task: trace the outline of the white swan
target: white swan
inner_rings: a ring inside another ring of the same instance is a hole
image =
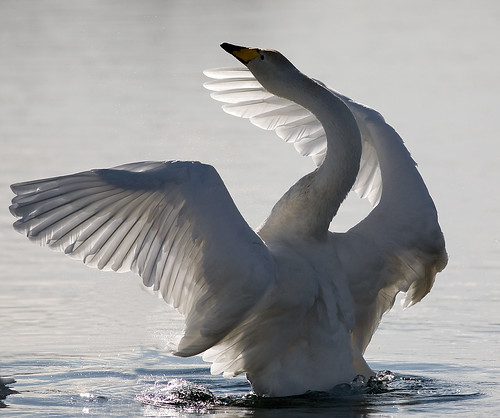
[[[340,383],[351,381],[355,375],[372,373],[362,356],[384,313],[391,308],[398,292],[406,292],[405,305],[415,304],[430,291],[436,274],[446,266],[447,258],[434,204],[402,140],[378,113],[328,89],[324,85],[301,74],[280,52],[222,44],[223,48],[241,61],[248,69],[210,70],[205,73],[216,80],[206,83],[216,99],[225,101],[225,111],[249,119],[256,125],[272,130],[314,159],[320,167],[294,184],[275,206],[267,219],[255,233],[244,221],[214,167],[195,162],[142,162],[12,185],[16,195],[9,210],[20,219],[13,225],[31,240],[46,245],[103,270],[135,271],[185,317],[185,330],[175,353],[181,357],[204,353],[204,359],[213,363],[211,372],[234,376],[245,371],[256,393],[269,396],[295,395],[311,390],[327,390]],[[352,186],[376,205],[368,216],[346,233],[329,233],[328,226]]]

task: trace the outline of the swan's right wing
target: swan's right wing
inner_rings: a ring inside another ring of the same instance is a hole
[[[319,120],[307,109],[289,100],[275,95],[269,92],[260,84],[246,67],[237,68],[222,68],[205,70],[204,74],[213,80],[205,83],[204,87],[211,91],[211,98],[224,103],[222,109],[229,114],[248,119],[254,125],[266,130],[272,130],[287,143],[292,143],[297,151],[302,155],[311,157],[316,165],[320,166],[324,160],[327,147],[326,134]],[[370,138],[361,131],[362,145],[362,153],[358,175],[352,189],[362,198],[367,198],[374,207],[378,203],[381,193],[381,178],[378,157]],[[350,99],[331,90],[336,95],[353,111],[352,107],[357,104]]]
[[[142,162],[120,166],[113,169],[92,170],[71,175],[15,184],[11,189],[17,194],[10,209],[13,215],[20,218],[14,225],[16,230],[27,235],[29,239],[83,261],[87,265],[105,270],[137,272],[142,278],[145,285],[152,287],[185,316],[186,324],[184,335],[177,349],[177,354],[184,356],[197,354],[214,345],[243,320],[262,297],[274,279],[274,262],[266,246],[242,218],[221,179],[213,167],[196,162]]]

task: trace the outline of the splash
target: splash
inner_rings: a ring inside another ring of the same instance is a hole
[[[217,407],[267,408],[278,408],[283,407],[323,405],[333,402],[337,402],[341,399],[347,399],[361,395],[381,393],[386,392],[394,377],[391,371],[384,370],[369,378],[359,375],[349,384],[338,385],[328,391],[320,392],[308,392],[302,395],[277,398],[262,397],[252,393],[242,396],[218,396],[204,386],[182,379],[156,380],[153,385],[147,385],[142,394],[137,396],[136,400],[146,406],[161,408],[177,407],[191,411],[204,412]]]
[[[208,389],[201,385],[181,379],[168,380],[166,384],[160,381],[156,381],[153,386],[149,387],[140,395],[135,398],[144,405],[162,408],[176,406],[181,408],[199,411],[221,404],[217,397]]]
[[[327,392],[332,395],[341,396],[382,393],[388,390],[389,386],[394,379],[394,374],[388,370],[384,370],[376,373],[375,375],[368,378],[362,375],[357,375],[350,384],[343,384],[335,386],[332,390]]]

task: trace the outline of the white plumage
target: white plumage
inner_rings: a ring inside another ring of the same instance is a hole
[[[405,306],[415,304],[431,290],[436,273],[445,267],[447,258],[434,204],[402,140],[377,112],[350,100],[302,74],[278,52],[222,44],[223,48],[244,63],[248,68],[206,70],[205,74],[213,80],[204,84],[227,113],[248,119],[256,126],[276,132],[285,141],[293,144],[302,155],[311,156],[319,168],[298,181],[280,200],[260,228],[254,232],[243,219],[214,168],[197,162],[143,162],[13,185],[12,190],[17,194],[10,209],[19,219],[13,226],[33,240],[104,270],[133,271],[185,316],[185,331],[175,354],[185,356],[204,353],[204,359],[212,363],[212,372],[233,375],[245,372],[257,394],[272,396],[295,395],[311,390],[328,390],[337,384],[351,381],[356,374],[372,374],[362,356],[383,314],[391,308],[398,292],[406,292]],[[365,219],[346,233],[330,233],[327,227],[351,188],[377,206]]]

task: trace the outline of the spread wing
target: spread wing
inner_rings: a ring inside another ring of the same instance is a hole
[[[311,157],[317,166],[321,165],[325,157],[327,144],[325,131],[316,117],[307,109],[287,99],[276,96],[268,91],[259,83],[248,69],[244,68],[222,68],[205,70],[204,74],[213,80],[205,83],[204,87],[212,91],[211,97],[226,104],[221,107],[225,112],[235,116],[249,119],[251,123],[265,130],[273,130],[280,138],[293,145],[301,155]],[[361,198],[368,198],[372,205],[376,205],[380,198],[382,187],[378,157],[370,137],[365,135],[361,131],[362,141],[362,153],[359,172],[353,188]],[[349,108],[353,102],[348,98],[333,91]]]
[[[368,138],[378,156],[383,190],[381,190],[380,202],[365,219],[344,234],[337,234],[339,255],[348,272],[351,292],[355,300],[356,324],[352,339],[361,352],[365,350],[384,313],[391,309],[399,292],[406,293],[403,304],[406,308],[420,301],[432,288],[436,274],[444,269],[448,259],[443,235],[438,222],[438,216],[435,206],[411,156],[397,132],[385,122],[384,118],[376,111],[351,101],[347,103],[354,115],[364,137]]]
[[[348,274],[351,292],[355,300],[356,324],[353,334],[353,344],[361,356],[378,325],[383,314],[393,306],[396,295],[400,292],[406,292],[405,306],[410,306],[423,298],[430,290],[434,282],[435,275],[445,267],[447,260],[443,237],[437,219],[437,214],[433,203],[411,157],[398,134],[379,113],[334,91],[329,90],[345,103],[356,119],[362,137],[362,153],[360,167],[353,189],[362,197],[366,197],[375,207],[366,219],[345,234],[332,234],[333,244]],[[302,155],[311,157],[318,166],[322,164],[327,146],[325,133],[320,123],[313,114],[299,105],[270,93],[256,80],[247,68],[230,69],[223,68],[204,71],[212,80],[204,84],[214,99],[225,103],[222,107],[225,112],[248,119],[255,125],[268,130],[274,130],[279,137],[293,144]]]
[[[16,195],[9,210],[18,218],[14,225],[16,230],[27,235],[29,239],[82,260],[85,264],[102,270],[131,271],[138,273],[143,279],[144,284],[161,293],[166,302],[174,306],[185,316],[186,328],[176,354],[186,356],[200,353],[214,345],[243,320],[274,279],[274,262],[262,240],[255,234],[241,216],[221,179],[213,167],[195,162],[139,162],[109,169],[93,170],[71,175],[21,183],[11,186]]]

